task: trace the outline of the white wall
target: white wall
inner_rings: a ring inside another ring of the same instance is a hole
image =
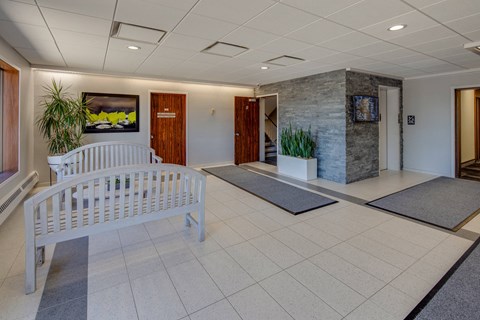
[[[149,145],[150,141],[148,134],[149,128],[149,91],[187,93],[187,165],[191,166],[229,162],[233,162],[234,156],[234,96],[253,96],[253,88],[247,88],[184,83],[95,75],[38,70],[34,72],[35,86],[35,111],[37,116],[40,111],[39,104],[43,93],[42,86],[49,85],[53,77],[57,82],[61,80],[65,86],[70,86],[70,92],[77,94],[84,92],[93,92],[134,94],[140,96],[140,133],[110,133],[90,134],[86,135],[85,143],[114,140],[133,141]],[[49,179],[49,170],[46,162],[47,152],[46,145],[41,137],[36,133],[35,138],[35,168],[40,174],[40,181],[46,183]],[[214,115],[210,112],[213,107],[215,110]]]
[[[448,176],[454,176],[454,154],[455,150],[453,140],[453,88],[480,87],[480,70],[470,72],[406,80],[404,82],[403,99],[404,111],[403,115],[404,125],[404,170],[414,170]],[[416,115],[416,125],[407,125],[407,115]]]
[[[13,178],[6,181],[0,185],[0,199],[16,188],[20,183],[24,179],[32,172],[33,168],[33,80],[32,71],[28,62],[21,57],[6,43],[0,37],[0,59],[17,68],[20,69],[20,120],[19,137],[20,141],[19,146],[19,157],[20,161],[19,172]]]
[[[460,112],[461,126],[461,163],[476,159],[475,158],[475,144],[474,121],[475,95],[475,90],[461,90],[461,108]]]

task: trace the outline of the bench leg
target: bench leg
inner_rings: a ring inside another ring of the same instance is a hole
[[[36,254],[36,265],[39,266],[43,265],[45,261],[45,247],[43,246],[38,248],[37,247]]]
[[[204,208],[200,208],[198,212],[198,225],[197,223],[199,240],[200,242],[204,241],[205,237],[205,217]]]
[[[185,215],[185,219],[184,217],[185,221],[184,222],[186,227],[190,227],[191,225],[191,223],[190,219],[191,217],[190,213],[186,213]]]
[[[26,247],[25,250],[26,254],[25,261],[25,293],[28,294],[35,292],[36,288],[36,253],[35,244],[30,243],[26,243]]]

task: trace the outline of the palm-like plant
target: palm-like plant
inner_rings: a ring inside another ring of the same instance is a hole
[[[87,102],[83,101],[82,96],[74,97],[66,92],[61,82],[58,83],[52,78],[52,85],[43,87],[46,93],[43,97],[43,101],[41,105],[44,109],[43,114],[35,121],[42,135],[47,142],[48,146],[49,154],[54,155],[63,154],[80,146],[84,130],[87,120]]]
[[[316,144],[312,136],[311,130],[310,126],[307,132],[302,129],[293,130],[291,124],[289,124],[289,127],[282,129],[280,140],[282,152],[283,155],[308,159],[313,157]]]

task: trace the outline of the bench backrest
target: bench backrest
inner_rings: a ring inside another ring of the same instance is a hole
[[[102,142],[89,144],[75,149],[63,155],[61,161],[56,170],[57,174],[57,181],[61,181],[65,179],[78,175],[119,166],[142,164],[152,164],[161,163],[162,159],[155,155],[155,151],[147,146],[139,143],[116,141]]]
[[[184,212],[196,211],[205,204],[206,177],[196,170],[183,166],[171,164],[150,164],[119,167],[85,174],[60,182],[53,186],[34,195],[24,202],[26,232],[34,232],[38,244],[45,244],[66,240],[91,233],[85,229],[96,228],[102,231],[109,229],[100,225],[114,225],[118,227],[158,219],[158,215],[172,216]]]

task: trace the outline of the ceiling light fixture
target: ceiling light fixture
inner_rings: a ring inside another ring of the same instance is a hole
[[[140,47],[132,45],[131,45],[127,47],[128,49],[135,50],[139,50],[140,48]]]
[[[248,50],[248,48],[246,47],[228,43],[222,42],[215,42],[215,43],[204,49],[200,52],[216,55],[227,57],[234,57]]]
[[[259,69],[266,70],[270,68],[267,66],[263,66]]]
[[[266,63],[281,66],[288,66],[305,61],[304,59],[296,57],[284,55],[279,57],[268,60],[263,63]]]
[[[468,50],[475,54],[480,55],[480,41],[476,41],[478,42],[475,42],[464,44],[464,49]]]
[[[388,28],[389,31],[398,31],[403,29],[406,28],[407,25],[403,24],[398,24],[400,25],[395,25]]]
[[[124,40],[129,40],[137,42],[155,44],[155,45],[159,43],[166,33],[165,31],[142,26],[134,25],[121,22],[115,22],[112,28],[111,37]]]

